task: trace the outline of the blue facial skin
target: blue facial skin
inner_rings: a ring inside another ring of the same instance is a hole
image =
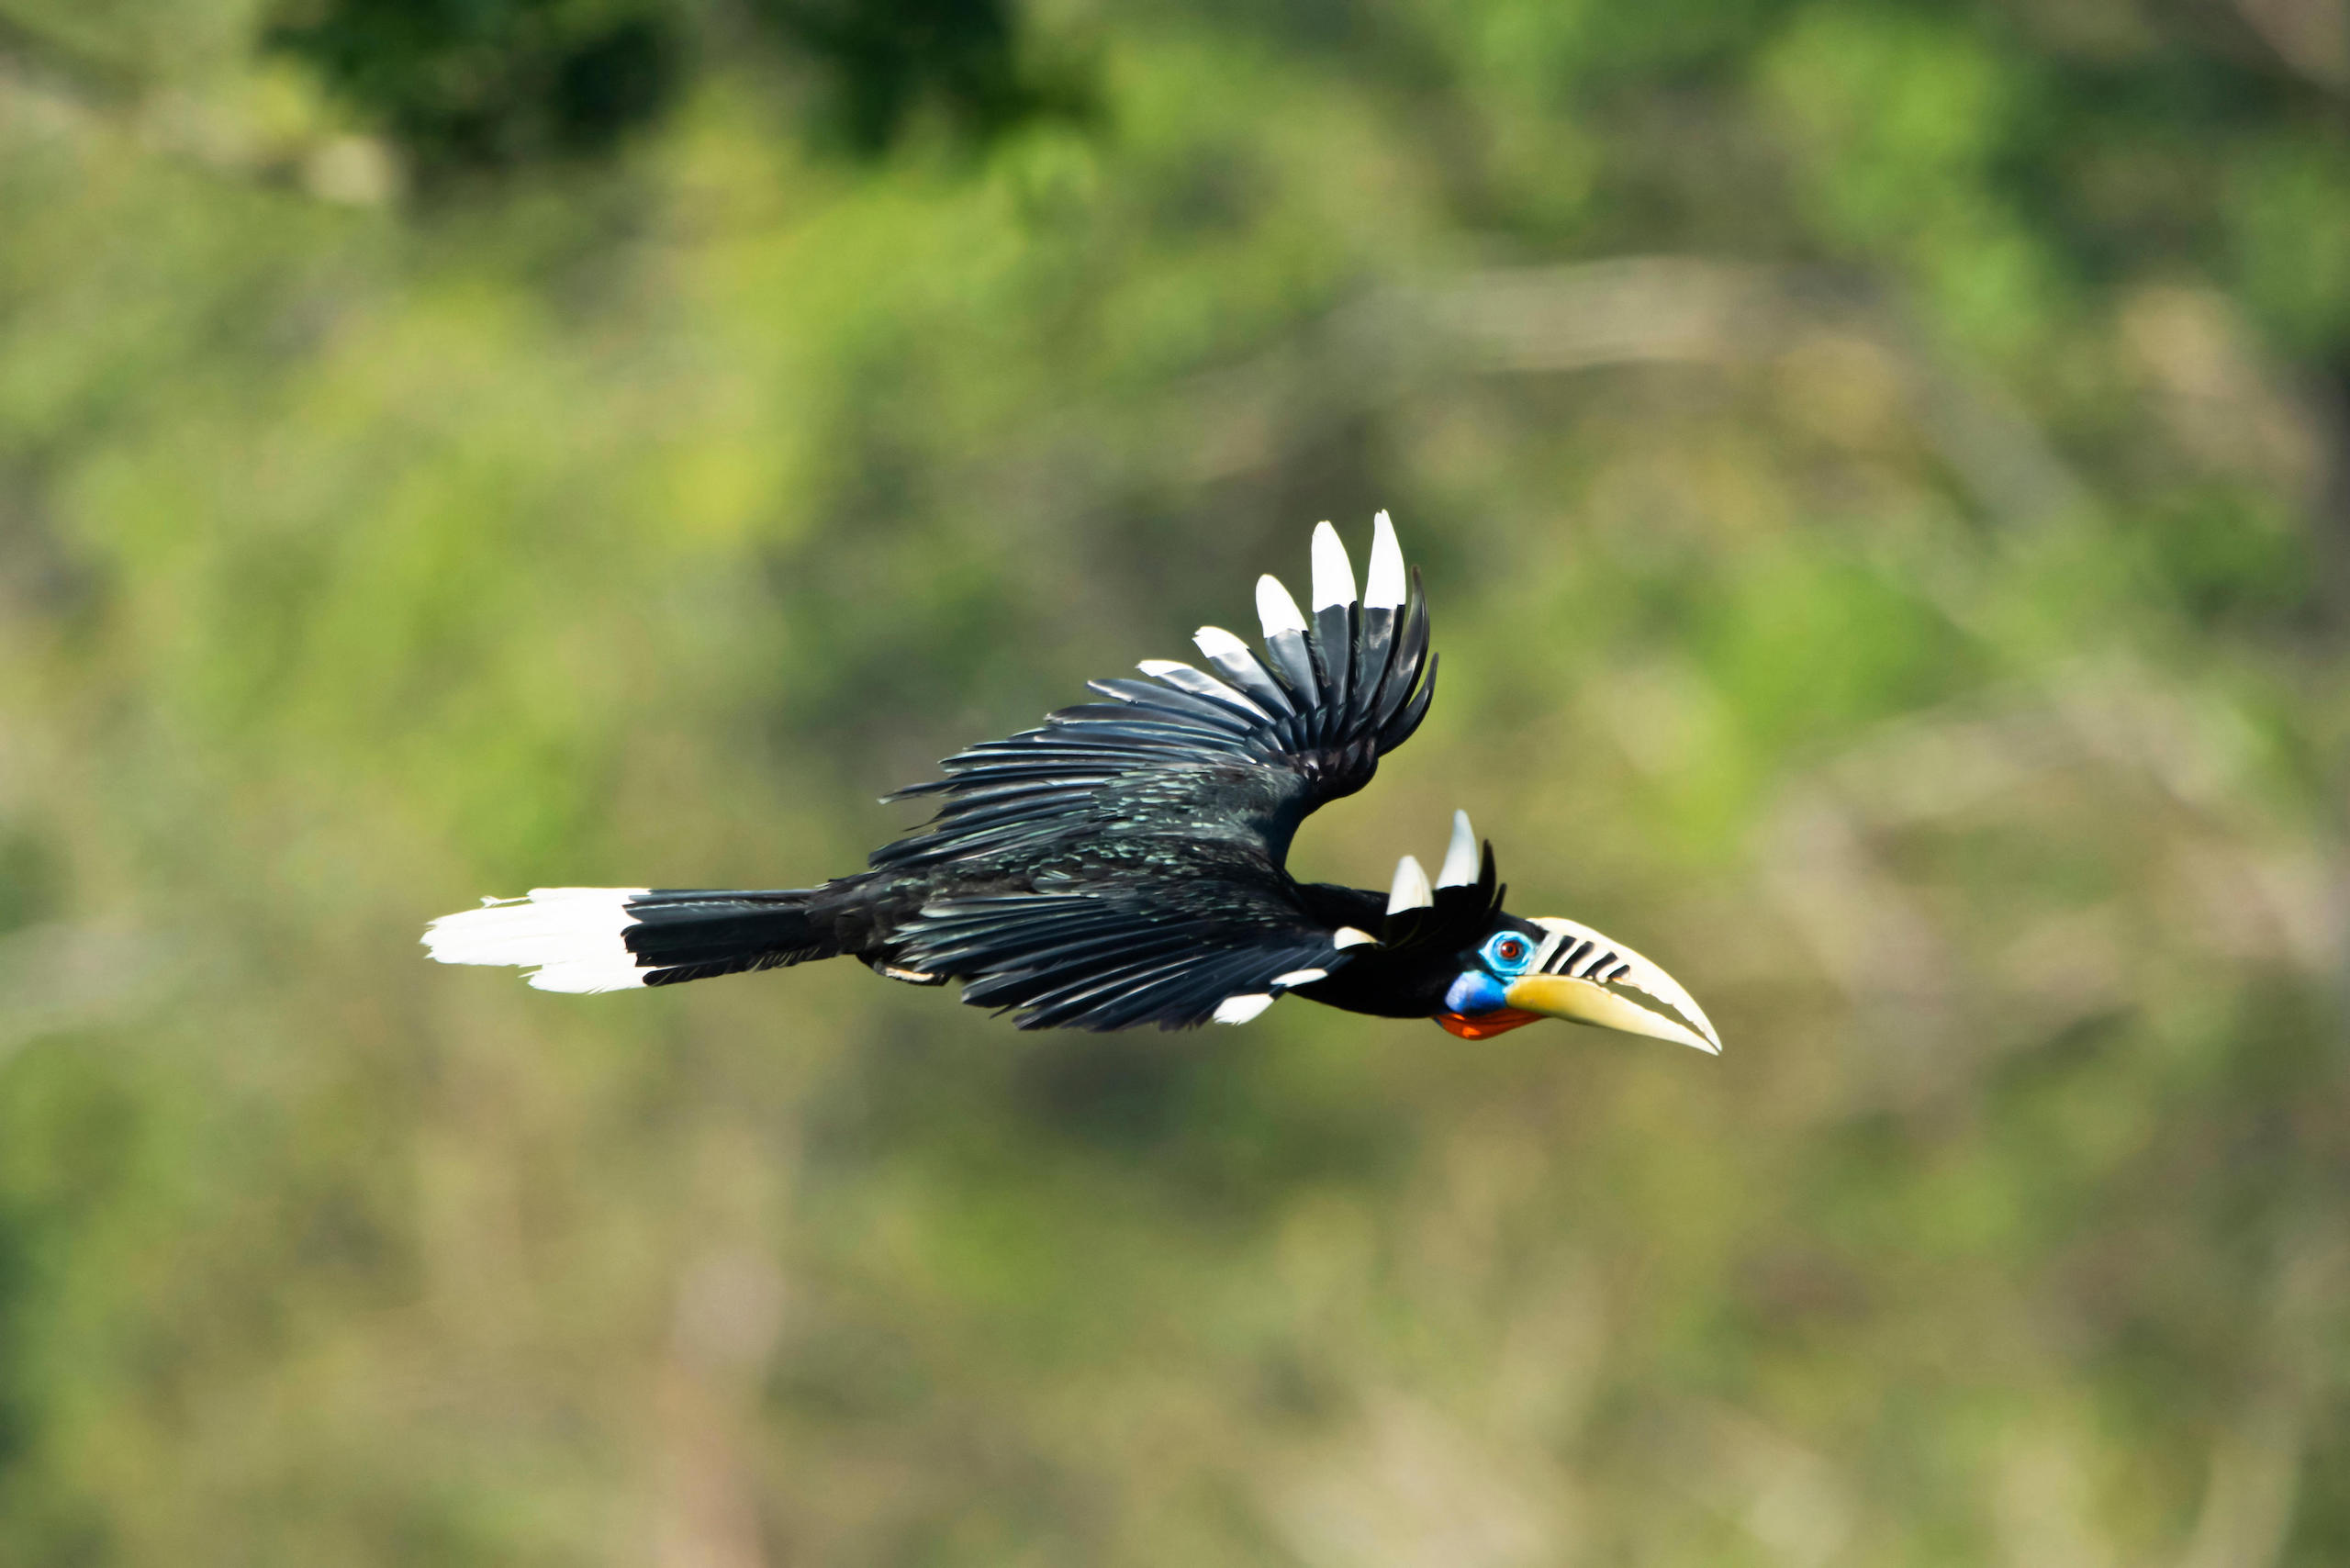
[[[1519,977],[1530,967],[1539,944],[1533,938],[1516,931],[1505,931],[1491,936],[1476,954],[1479,967],[1465,970],[1457,977],[1448,991],[1444,1003],[1449,1011],[1465,1016],[1474,1016],[1504,1008],[1508,982]]]

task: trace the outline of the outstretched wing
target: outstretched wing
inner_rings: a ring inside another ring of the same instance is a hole
[[[1314,612],[1310,621],[1271,576],[1257,585],[1265,656],[1221,628],[1203,627],[1194,638],[1215,674],[1171,661],[1144,661],[1145,680],[1120,678],[1088,682],[1110,700],[1056,711],[1040,727],[966,749],[942,763],[946,778],[898,791],[891,800],[935,795],[944,801],[932,823],[871,856],[876,869],[910,869],[971,858],[1033,860],[1056,848],[1153,837],[1217,842],[1256,851],[1268,869],[1279,871],[1299,823],[1318,805],[1357,791],[1372,778],[1379,757],[1408,739],[1422,721],[1433,694],[1437,657],[1427,650],[1427,616],[1416,570],[1408,583],[1392,526],[1384,511],[1377,517],[1365,595],[1359,604],[1345,549],[1326,521],[1314,534]]]
[[[1176,1029],[1211,1021],[1237,1024],[1255,1017],[1289,989],[1320,980],[1344,964],[1343,935],[1312,925],[1295,908],[1238,897],[1223,910],[1169,909],[1135,892],[1097,890],[946,899],[932,902],[903,934],[906,958],[927,971],[964,976],[963,1002],[976,1005],[1023,1010],[1019,1026],[1113,1030],[1147,1024]]]
[[[1362,789],[1384,755],[1414,734],[1431,701],[1436,666],[1418,577],[1407,577],[1390,521],[1380,513],[1361,600],[1343,547],[1327,522],[1314,534],[1314,610],[1310,619],[1272,577],[1258,584],[1264,654],[1214,626],[1196,634],[1211,670],[1158,660],[1139,666],[1147,678],[1090,682],[1107,700],[1058,711],[1038,728],[964,750],[942,764],[946,777],[891,798],[938,796],[943,804],[925,828],[873,854],[875,869],[988,886],[981,897],[941,892],[895,935],[906,967],[964,979],[967,1002],[1024,1010],[1022,1026],[1117,1027],[1246,1021],[1288,989],[1326,978],[1368,934],[1334,924],[1287,875],[1283,863],[1299,823],[1320,804]]]

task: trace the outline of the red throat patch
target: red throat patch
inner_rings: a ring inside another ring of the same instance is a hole
[[[1472,1016],[1449,1012],[1435,1014],[1435,1021],[1449,1033],[1464,1039],[1476,1040],[1491,1037],[1518,1027],[1541,1021],[1543,1014],[1505,1008],[1492,1013]]]

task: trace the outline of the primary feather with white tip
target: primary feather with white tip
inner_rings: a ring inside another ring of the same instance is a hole
[[[1428,907],[1433,904],[1432,890],[1425,870],[1414,856],[1406,854],[1399,859],[1386,909],[1386,913],[1393,914],[1412,909]]]
[[[1388,513],[1382,510],[1374,519],[1374,532],[1362,601],[1366,609],[1398,609],[1407,598],[1405,573],[1400,547]]]
[[[1351,565],[1341,541],[1329,521],[1318,523],[1312,539],[1313,608],[1317,611],[1336,606],[1352,606],[1357,600]]]
[[[1450,840],[1435,885],[1438,888],[1472,886],[1479,880],[1480,864],[1478,843],[1465,811],[1456,811]]]
[[[1308,624],[1289,590],[1274,577],[1266,575],[1259,577],[1256,592],[1258,610],[1265,636],[1270,639],[1286,633],[1303,633]]]

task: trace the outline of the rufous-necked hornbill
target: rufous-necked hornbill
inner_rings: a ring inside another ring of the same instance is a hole
[[[1294,880],[1283,867],[1294,833],[1307,813],[1369,783],[1380,756],[1406,741],[1428,710],[1436,670],[1417,571],[1407,580],[1392,524],[1378,515],[1361,601],[1343,544],[1326,521],[1314,532],[1311,616],[1269,575],[1257,585],[1264,654],[1214,626],[1195,635],[1209,668],[1146,660],[1144,677],[1091,682],[1104,700],[1052,712],[1041,726],[947,757],[943,778],[899,792],[940,802],[930,823],[869,856],[869,868],[810,889],[744,890],[548,888],[433,921],[423,942],[444,963],[532,965],[532,986],[578,993],[663,985],[847,955],[912,984],[960,981],[965,1002],[1019,1011],[1020,1027],[1119,1028],[1247,1022],[1287,994],[1374,1016],[1429,1018],[1472,1040],[1553,1017],[1719,1050],[1718,1036],[1695,1002],[1662,970],[1625,946],[1568,919],[1521,919],[1504,911],[1490,843],[1481,849],[1461,812],[1434,885],[1415,857],[1403,856],[1389,893]]]

